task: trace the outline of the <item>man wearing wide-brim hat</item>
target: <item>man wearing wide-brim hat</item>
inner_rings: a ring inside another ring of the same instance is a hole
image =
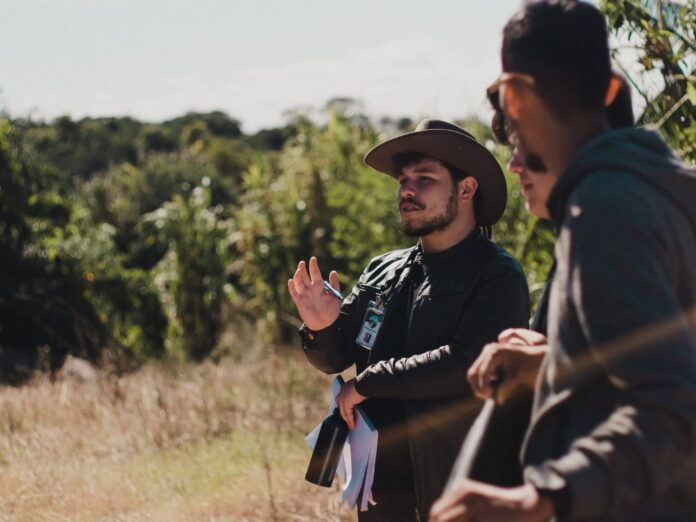
[[[417,246],[380,255],[370,262],[352,291],[342,303],[323,287],[323,279],[315,257],[306,268],[303,260],[287,286],[304,324],[301,330],[304,351],[312,364],[325,373],[338,373],[355,364],[358,377],[345,383],[336,399],[342,415],[351,429],[354,425],[354,407],[360,403],[378,429],[379,437],[372,495],[377,504],[358,514],[360,521],[389,520],[407,521],[426,516],[433,501],[441,492],[462,441],[480,407],[466,381],[466,371],[485,344],[496,339],[502,329],[527,325],[530,307],[525,276],[516,260],[486,236],[502,215],[506,204],[506,187],[502,170],[490,152],[462,128],[442,120],[424,120],[411,132],[386,141],[372,149],[364,160],[369,166],[395,178],[399,184],[397,202],[403,233],[420,239]],[[495,452],[478,475],[505,486],[520,478],[499,475],[507,456]],[[331,272],[329,280],[334,289],[339,290],[338,274]]]

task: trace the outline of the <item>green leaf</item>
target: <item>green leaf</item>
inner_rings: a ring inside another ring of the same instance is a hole
[[[687,85],[687,94],[689,102],[693,105],[696,106],[696,86],[693,82],[688,82]]]

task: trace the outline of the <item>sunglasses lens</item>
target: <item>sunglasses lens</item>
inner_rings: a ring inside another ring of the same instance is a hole
[[[491,124],[491,128],[495,138],[500,143],[504,145],[510,145],[509,126],[503,114],[500,110],[496,110],[493,116]]]
[[[488,94],[488,98],[491,105],[494,110],[499,111],[501,110],[500,104],[499,91],[498,89],[497,89],[489,93]]]

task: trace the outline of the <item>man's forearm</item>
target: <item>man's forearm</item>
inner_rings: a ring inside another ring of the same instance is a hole
[[[558,489],[561,484],[569,496],[570,518],[579,519],[609,518],[614,514],[622,513],[640,501],[655,495],[668,488],[671,481],[683,474],[696,472],[696,466],[693,462],[693,454],[696,441],[696,421],[689,409],[696,401],[696,392],[684,388],[680,392],[675,389],[673,393],[684,396],[682,407],[672,403],[672,412],[665,411],[668,406],[651,409],[628,404],[619,408],[589,435],[576,440],[570,450],[558,459],[547,461],[537,466],[528,466],[525,470],[525,477],[539,489]]]
[[[299,330],[302,339],[303,351],[312,365],[321,371],[327,373],[337,373],[344,370],[354,363],[354,356],[351,345],[346,338],[346,327],[343,323],[347,319],[342,313],[338,320],[326,328],[315,332],[309,329],[305,325]]]
[[[406,358],[390,359],[378,362],[368,367],[356,377],[356,388],[363,396],[407,400],[417,400],[470,395],[471,391],[466,379],[466,372],[474,358],[461,353],[454,357],[449,346],[444,346],[433,350]]]

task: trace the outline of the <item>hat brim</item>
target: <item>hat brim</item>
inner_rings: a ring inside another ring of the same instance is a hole
[[[366,164],[379,171],[396,178],[401,174],[394,160],[397,155],[405,153],[419,153],[452,165],[478,181],[481,206],[479,210],[477,224],[483,226],[491,226],[500,219],[505,209],[507,200],[507,189],[503,171],[491,152],[478,142],[456,131],[441,129],[430,129],[409,133],[396,137],[376,146],[367,153],[364,160]]]

